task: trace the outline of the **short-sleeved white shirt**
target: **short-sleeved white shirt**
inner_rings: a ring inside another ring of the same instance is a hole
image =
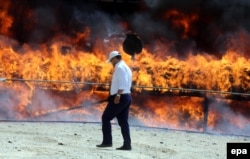
[[[122,94],[130,93],[132,91],[130,91],[132,84],[132,72],[131,70],[125,62],[121,60],[116,64],[114,68],[114,72],[112,78],[111,86],[110,91],[110,95],[114,95],[117,94],[118,90],[123,90]]]

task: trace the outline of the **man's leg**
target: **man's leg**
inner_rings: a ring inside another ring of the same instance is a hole
[[[110,106],[110,102],[105,109],[102,116],[102,124],[103,140],[103,144],[112,144],[112,137],[111,122],[110,122],[114,117],[113,113],[112,112],[112,111],[111,107],[113,106]]]
[[[107,105],[103,113],[102,118],[102,127],[103,137],[103,141],[101,145],[97,145],[97,147],[108,147],[112,146],[112,136],[111,121],[116,115],[122,111],[123,107],[120,107],[119,104],[115,104],[113,103],[113,99],[111,99]]]
[[[123,98],[128,101],[123,103],[126,103],[126,107],[117,115],[118,123],[119,124],[121,128],[121,132],[124,140],[123,146],[117,149],[122,150],[131,150],[131,145],[130,130],[128,120],[130,104],[131,104],[131,98],[129,95]]]
[[[121,128],[121,132],[124,140],[124,145],[131,145],[130,131],[129,126],[128,120],[129,106],[127,107],[118,115],[117,114],[118,124],[119,124]]]

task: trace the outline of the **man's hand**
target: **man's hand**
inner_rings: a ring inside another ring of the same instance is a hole
[[[120,96],[116,95],[114,99],[114,103],[117,104],[121,103],[120,102]]]

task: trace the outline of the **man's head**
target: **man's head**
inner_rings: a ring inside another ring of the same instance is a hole
[[[117,51],[114,51],[110,52],[108,60],[105,62],[109,63],[112,63],[114,65],[121,60],[121,54]]]

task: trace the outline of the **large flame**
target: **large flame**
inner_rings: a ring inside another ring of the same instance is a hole
[[[99,121],[99,117],[105,105],[96,103],[93,107],[86,107],[83,109],[67,111],[68,108],[85,104],[85,106],[91,105],[91,102],[101,100],[107,98],[109,89],[108,84],[110,81],[112,73],[112,65],[105,63],[110,50],[118,49],[122,54],[124,59],[132,69],[133,73],[133,96],[132,115],[143,124],[149,126],[155,126],[188,129],[203,131],[206,125],[212,130],[217,128],[224,120],[238,128],[244,129],[244,125],[250,122],[249,115],[244,113],[241,109],[241,105],[245,105],[244,110],[249,109],[249,102],[239,101],[235,100],[232,94],[223,94],[223,92],[228,92],[249,93],[250,87],[250,60],[234,49],[228,48],[221,58],[202,52],[193,54],[191,51],[187,57],[181,58],[168,54],[169,45],[160,43],[154,38],[156,45],[160,47],[159,51],[151,52],[150,46],[146,45],[142,52],[136,56],[134,60],[122,50],[122,40],[115,40],[107,42],[102,39],[97,39],[95,44],[92,50],[81,50],[77,44],[88,41],[92,32],[91,28],[87,27],[81,32],[72,37],[61,34],[56,35],[49,43],[43,43],[35,46],[25,43],[20,45],[17,41],[10,38],[11,33],[10,29],[14,19],[4,9],[10,6],[6,2],[0,13],[0,57],[0,76],[7,80],[0,83],[0,115],[1,119],[29,120],[33,120],[45,117],[49,120],[66,120],[66,117],[62,117],[58,111],[65,109],[65,113],[71,114],[70,120],[82,120],[82,117],[91,116],[91,121]],[[197,14],[187,16],[174,9],[163,14],[165,19],[174,18],[172,24],[176,27],[182,27],[183,31],[182,38],[185,38],[191,30],[190,24],[198,19]],[[213,94],[208,97],[206,93],[200,93],[196,94],[191,90],[208,90],[222,92],[221,94]],[[233,116],[243,115],[239,120],[235,119],[231,119],[223,113],[228,113]],[[204,111],[208,106],[208,112]],[[207,101],[207,97],[212,100]],[[221,111],[222,106],[225,111]]]

